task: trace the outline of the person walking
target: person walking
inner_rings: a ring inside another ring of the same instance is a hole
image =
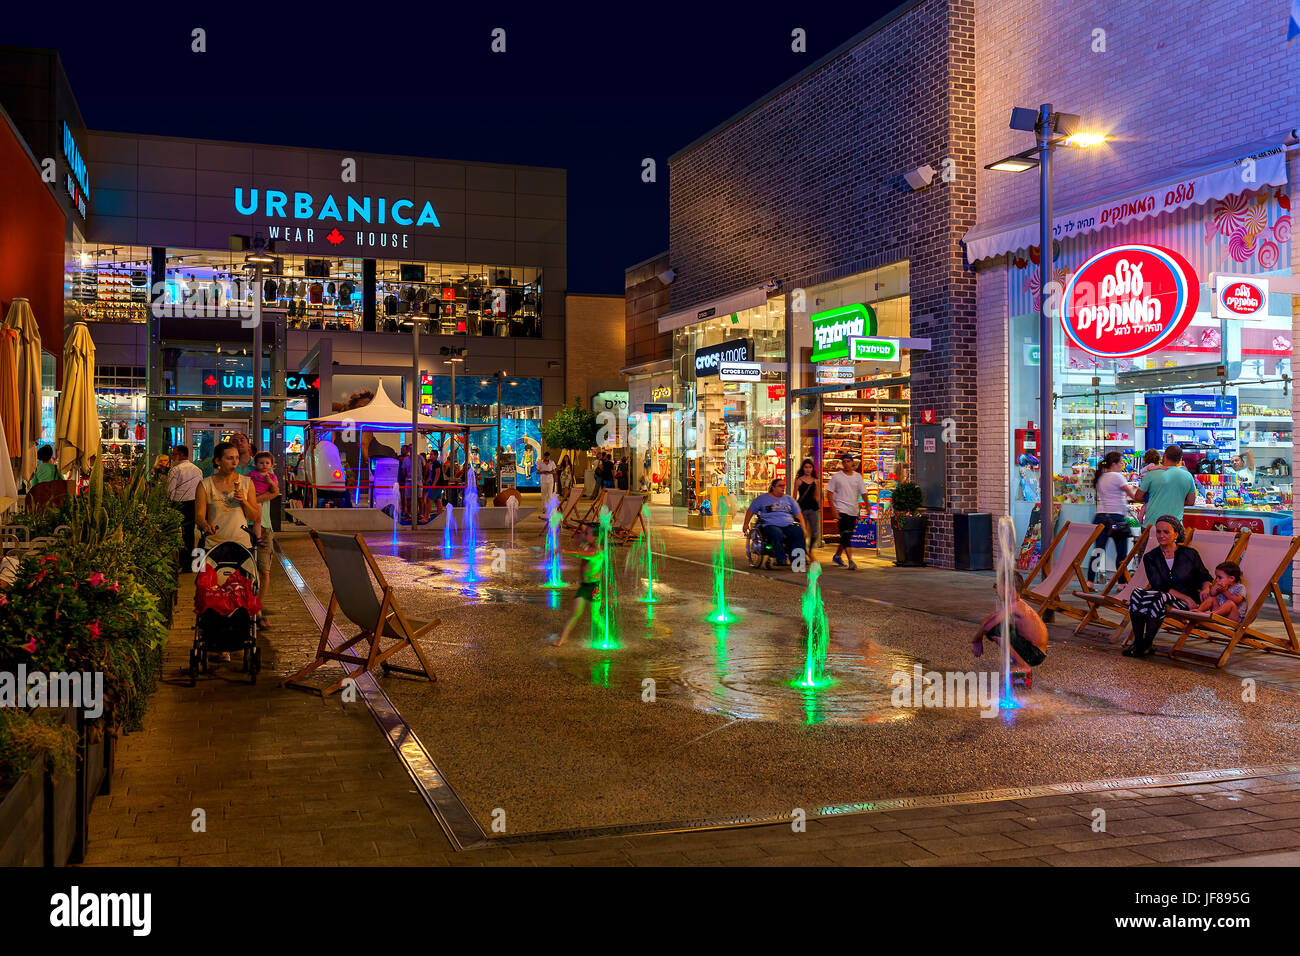
[[[1197,482],[1182,464],[1182,450],[1179,445],[1171,444],[1165,449],[1162,463],[1163,467],[1150,470],[1142,479],[1135,500],[1145,503],[1144,526],[1149,526],[1166,514],[1182,522],[1185,507],[1195,504]]]
[[[852,554],[852,537],[859,519],[860,504],[864,491],[864,482],[861,474],[855,470],[856,456],[846,452],[841,457],[842,468],[827,481],[827,490],[837,513],[838,546],[832,561],[838,566],[845,567],[842,556],[846,559],[848,568],[857,570]]]
[[[1136,498],[1136,490],[1126,482],[1123,476],[1123,456],[1118,452],[1110,452],[1101,461],[1094,475],[1094,486],[1097,498],[1097,510],[1092,523],[1103,525],[1103,530],[1098,547],[1100,561],[1088,560],[1087,576],[1090,583],[1096,580],[1096,572],[1104,560],[1108,541],[1113,541],[1116,554],[1116,569],[1124,559],[1128,550],[1129,528],[1127,516],[1127,502]]]
[[[541,500],[544,507],[554,493],[556,465],[550,456],[549,451],[545,451],[538,466],[540,484]]]
[[[235,443],[224,441],[215,446],[213,458],[214,468],[213,474],[198,483],[195,495],[195,515],[197,528],[206,536],[202,546],[209,549],[222,542],[232,541],[249,550],[253,548],[253,539],[248,526],[260,524],[261,510],[251,480],[238,472],[239,453]]]
[[[812,550],[815,546],[821,529],[821,495],[814,462],[807,457],[801,464],[794,482],[793,491],[808,530],[807,547],[810,559]]]
[[[167,492],[173,508],[182,514],[182,536],[183,548],[179,555],[178,566],[181,573],[192,572],[192,560],[195,544],[195,498],[198,486],[204,477],[200,468],[191,461],[189,448],[184,445],[176,445],[171,448],[167,482]]]

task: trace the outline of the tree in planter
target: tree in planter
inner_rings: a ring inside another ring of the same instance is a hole
[[[919,486],[912,482],[900,482],[894,490],[892,497],[893,516],[892,521],[897,555],[895,563],[903,566],[925,566],[925,542],[927,526],[927,519],[921,511],[923,507],[923,495]]]
[[[574,450],[587,450],[597,445],[597,422],[595,413],[576,404],[563,408],[551,419],[540,426],[541,437],[546,446],[551,449]]]

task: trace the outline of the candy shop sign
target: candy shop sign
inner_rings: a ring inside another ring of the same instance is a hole
[[[1199,296],[1199,282],[1193,267],[1178,252],[1160,247],[1134,244],[1111,248],[1088,259],[1067,282],[1062,295],[1062,325],[1072,344],[1100,357],[1127,357],[1145,354],[1173,343],[1192,322]]]

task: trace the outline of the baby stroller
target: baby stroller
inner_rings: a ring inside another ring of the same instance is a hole
[[[196,579],[194,641],[189,658],[190,685],[196,686],[198,672],[209,673],[208,654],[243,652],[241,672],[248,674],[250,683],[255,683],[261,666],[256,619],[262,608],[258,595],[258,571],[254,552],[234,542],[222,542],[205,551],[204,566]]]

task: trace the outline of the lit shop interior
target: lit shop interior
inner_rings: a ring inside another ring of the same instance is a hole
[[[1144,453],[1174,444],[1183,448],[1183,462],[1197,479],[1197,504],[1186,509],[1184,523],[1189,528],[1240,530],[1269,534],[1291,534],[1293,502],[1292,320],[1289,296],[1271,295],[1266,318],[1249,321],[1213,319],[1205,275],[1201,275],[1200,303],[1190,326],[1170,346],[1130,358],[1103,358],[1062,342],[1063,334],[1054,338],[1055,415],[1052,422],[1055,501],[1060,505],[1060,520],[1091,522],[1096,510],[1092,476],[1101,458],[1113,450],[1123,456],[1125,480],[1137,484]],[[1016,284],[1013,269],[1012,302],[1019,314],[1010,321],[1012,426],[1011,512],[1022,537],[1039,496],[1036,443],[1039,413],[1038,319],[1031,297]],[[1253,273],[1259,266],[1230,261],[1226,268]],[[1131,525],[1136,526],[1140,505],[1131,504]]]
[[[422,331],[501,337],[541,337],[541,269],[477,264],[413,263],[394,260],[330,259],[282,254],[264,275],[263,308],[284,313],[287,328],[344,331],[410,332],[415,315],[422,318]],[[149,306],[151,249],[140,246],[97,247],[87,244],[73,250],[66,272],[65,295],[69,311],[88,321],[145,323]],[[165,305],[182,315],[202,309],[252,307],[252,279],[241,252],[167,249]],[[365,272],[372,262],[375,273],[375,328],[365,328]]]
[[[785,427],[784,342],[784,296],[776,296],[753,308],[716,317],[675,331],[673,358],[678,377],[675,391],[682,408],[668,416],[674,432],[671,443],[664,442],[661,430],[657,445],[682,450],[675,462],[671,494],[674,524],[703,527],[719,515],[719,502],[728,496],[736,514],[744,511],[754,496],[765,491],[773,477],[784,474]],[[697,375],[696,356],[725,355],[730,360],[768,364],[758,382],[722,381],[715,366],[705,362]]]
[[[794,338],[804,366],[804,385],[792,411],[800,438],[796,467],[805,459],[812,459],[823,484],[840,466],[843,453],[856,455],[866,485],[857,541],[875,541],[876,524],[886,521],[893,488],[910,473],[911,451],[910,394],[910,351],[901,347],[892,361],[854,361],[849,355],[849,337],[820,348],[813,327],[824,324],[824,316],[864,314],[875,319],[875,331],[863,330],[879,338],[906,339],[910,333],[909,264],[905,261],[808,289],[808,317],[797,320]],[[836,515],[828,495],[823,495],[823,536],[834,534]],[[843,311],[862,306],[852,314]]]

